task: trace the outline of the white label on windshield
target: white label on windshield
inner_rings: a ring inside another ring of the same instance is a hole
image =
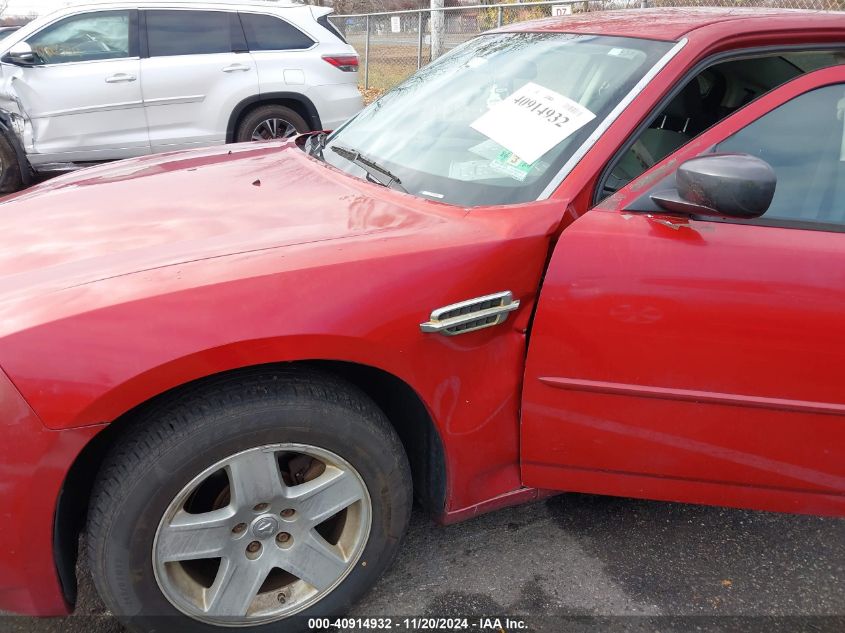
[[[613,48],[606,53],[611,56],[619,57],[627,59],[636,59],[640,54],[640,52],[634,50],[622,48]]]
[[[493,106],[484,114],[472,123],[471,127],[517,155],[525,162],[531,164],[552,148],[595,118],[595,114],[571,99],[530,81],[508,97]]]
[[[472,160],[474,161],[456,162],[451,162],[449,169],[449,177],[457,180],[466,181],[474,181],[500,178],[501,174],[492,168],[489,160]]]

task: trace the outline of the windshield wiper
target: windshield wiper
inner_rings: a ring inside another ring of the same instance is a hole
[[[389,188],[394,188],[406,193],[408,192],[401,184],[401,180],[388,170],[372,160],[363,156],[356,150],[336,145],[332,145],[330,149],[340,156],[365,170],[370,178],[377,183]]]

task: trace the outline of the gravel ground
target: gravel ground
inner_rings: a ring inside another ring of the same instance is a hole
[[[758,631],[766,633],[808,631],[845,632],[845,520],[831,519],[572,494],[567,494],[529,505],[496,512],[450,527],[437,526],[421,513],[415,513],[398,561],[351,615],[525,617],[528,630],[559,631]],[[0,617],[0,630],[18,632],[28,631],[118,633],[122,626],[102,608],[83,566],[81,576],[79,613],[85,616],[56,620]]]

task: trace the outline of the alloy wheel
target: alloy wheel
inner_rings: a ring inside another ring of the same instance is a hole
[[[264,141],[268,140],[290,138],[298,133],[294,125],[284,119],[278,118],[269,118],[260,122],[254,129],[251,137],[253,141]]]
[[[332,591],[353,570],[367,542],[371,525],[372,508],[368,491],[359,473],[340,456],[321,448],[300,444],[275,444],[250,449],[227,457],[200,473],[177,494],[161,518],[153,543],[153,567],[159,588],[170,603],[190,617],[211,624],[237,626],[261,624],[292,615],[312,605]]]

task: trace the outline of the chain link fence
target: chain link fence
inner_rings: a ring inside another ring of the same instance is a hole
[[[507,24],[547,17],[594,11],[651,7],[676,7],[711,6],[766,8],[778,7],[785,8],[821,10],[845,10],[845,0],[550,0],[535,2],[449,7],[435,10],[427,9],[329,16],[333,23],[356,49],[361,57],[360,82],[362,88],[380,91],[393,87],[435,57],[482,32]],[[435,31],[433,42],[432,25]]]

